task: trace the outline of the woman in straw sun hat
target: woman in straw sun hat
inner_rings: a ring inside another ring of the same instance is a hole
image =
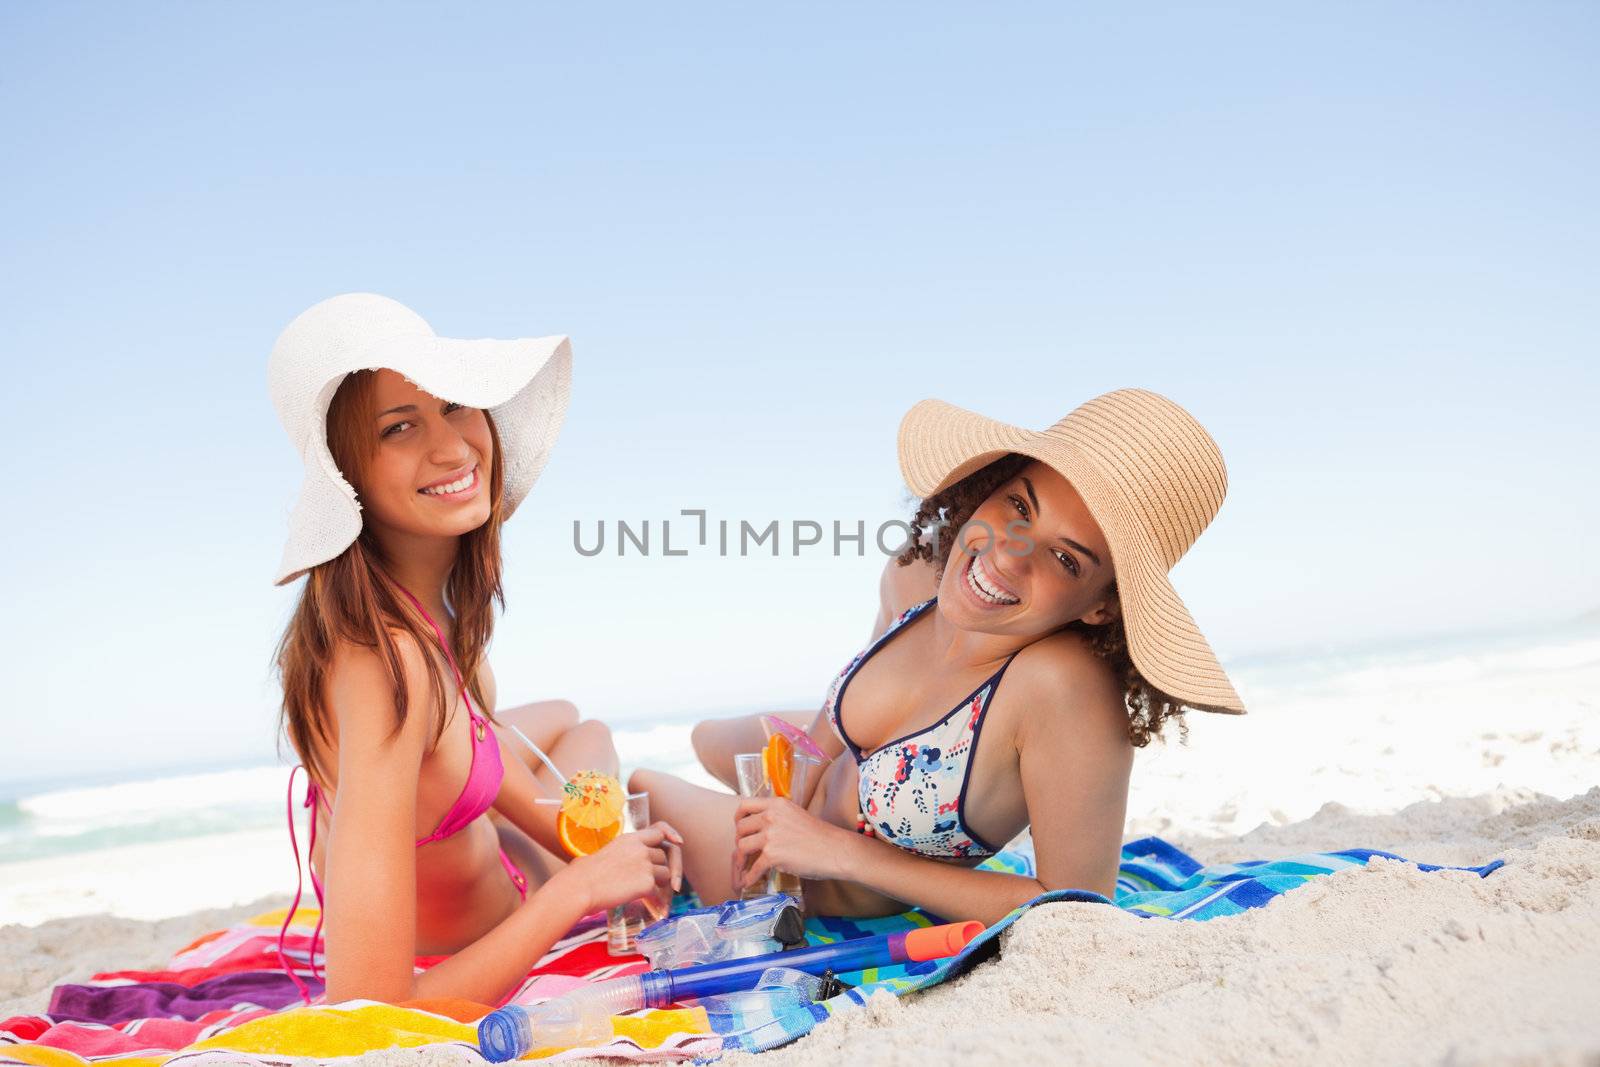
[[[279,336],[268,365],[272,400],[306,471],[276,581],[306,580],[278,651],[286,732],[306,771],[311,876],[323,911],[312,937],[287,937],[293,907],[280,933],[279,958],[309,1000],[302,976],[318,977],[319,935],[326,931],[326,997],[330,1001],[450,996],[497,1004],[579,917],[677,881],[677,833],[664,823],[620,837],[590,857],[562,864],[553,809],[534,802],[557,791],[554,765],[616,772],[618,759],[603,725],[579,722],[571,704],[547,702],[496,712],[495,680],[485,655],[501,590],[500,525],[520,506],[546,462],[567,408],[571,355],[566,337],[462,341],[437,336],[422,318],[396,301],[370,294],[344,294],[319,303],[297,317]],[[523,761],[518,729],[549,751],[550,766]],[[418,977],[412,972],[418,953],[451,956]]]
[[[1069,888],[1114,892],[1133,753],[1186,708],[1242,714],[1239,698],[1167,576],[1215,515],[1225,495],[1226,474],[1219,448],[1197,421],[1176,403],[1149,391],[1125,388],[1090,400],[1041,433],[1025,430],[934,400],[915,405],[901,424],[898,455],[906,482],[920,498],[909,545],[885,568],[873,641],[836,677],[819,714],[784,716],[808,731],[830,762],[807,797],[738,799],[655,773],[637,772],[632,785],[650,790],[656,810],[688,833],[685,873],[705,899],[721,899],[779,869],[804,877],[807,909],[820,913],[875,916],[917,905],[949,918],[994,921],[1042,891]],[[762,746],[760,717],[704,722],[695,731],[696,748],[709,772],[732,785],[734,754]],[[1032,877],[971,869],[1030,826],[1038,864]]]

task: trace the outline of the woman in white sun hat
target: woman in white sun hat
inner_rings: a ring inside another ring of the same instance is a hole
[[[1186,708],[1241,714],[1243,705],[1167,577],[1214,516],[1226,491],[1226,471],[1217,445],[1189,412],[1154,392],[1125,388],[1090,400],[1042,433],[1021,429],[933,400],[916,405],[901,423],[898,454],[906,482],[921,499],[907,550],[885,568],[873,641],[835,680],[819,713],[783,716],[804,727],[830,760],[809,798],[740,800],[656,772],[636,772],[630,785],[650,791],[654,810],[685,830],[687,878],[708,902],[734,894],[776,868],[803,877],[807,909],[820,914],[882,915],[915,905],[950,919],[995,921],[1040,892],[1070,888],[1114,893],[1133,753]],[[734,753],[756,751],[764,741],[759,717],[702,722],[693,739],[710,773],[732,786]],[[972,869],[1030,827],[1037,861],[1032,877]]]
[[[327,1001],[455,996],[490,1005],[504,998],[543,954],[584,914],[642,896],[678,879],[677,832],[660,822],[568,865],[560,861],[554,810],[534,800],[558,794],[553,770],[526,755],[516,729],[567,769],[618,769],[609,735],[599,723],[580,723],[570,703],[547,702],[496,712],[495,680],[485,655],[501,593],[500,526],[523,501],[545,464],[568,405],[571,355],[568,339],[460,340],[438,337],[420,316],[395,301],[371,294],[348,294],[323,301],[298,316],[276,340],[269,367],[271,398],[306,470],[276,584],[307,578],[278,651],[285,730],[307,773],[312,879],[326,920],[310,938],[280,935],[279,955],[292,977],[318,976],[318,943],[325,926]],[[418,977],[412,970],[418,954],[450,956]]]

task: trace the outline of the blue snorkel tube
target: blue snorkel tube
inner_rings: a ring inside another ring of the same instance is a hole
[[[478,1024],[481,1054],[492,1063],[506,1062],[539,1048],[598,1044],[612,1037],[611,1015],[642,1008],[663,1008],[682,1001],[719,997],[755,989],[763,980],[774,969],[813,975],[847,972],[954,956],[983,931],[984,924],[975,921],[923,928],[751,957],[736,958],[675,969],[656,969],[637,975],[605,980],[529,1008],[512,1004],[489,1014]]]

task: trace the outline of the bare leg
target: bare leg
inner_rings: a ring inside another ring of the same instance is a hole
[[[497,713],[497,719],[515,726],[540,748],[568,777],[579,770],[597,770],[613,776],[618,774],[619,762],[609,728],[598,720],[579,721],[577,708],[568,701],[557,700],[532,703]],[[551,796],[558,795],[560,784],[545,765],[518,741],[511,746]]]
[[[514,725],[544,751],[549,752],[563,734],[577,726],[580,720],[579,711],[572,702],[563,700],[549,700],[536,702],[498,711],[495,716],[498,721]],[[519,755],[536,771],[543,766],[525,747],[518,745]]]
[[[734,896],[732,859],[735,837],[734,814],[739,799],[735,796],[706,789],[661,771],[639,770],[630,775],[629,792],[649,792],[652,819],[666,820],[685,837],[684,860],[685,877],[705,906],[720,903]]]

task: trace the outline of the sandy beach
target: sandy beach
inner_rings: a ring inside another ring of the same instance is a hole
[[[1200,923],[1139,919],[1103,906],[1054,905],[1028,915],[1004,937],[1002,958],[938,988],[829,1021],[803,1040],[760,1057],[774,1066],[855,1059],[904,1065],[1087,1061],[1125,1063],[1600,1063],[1600,717],[1600,638],[1579,634],[1472,654],[1421,656],[1375,669],[1332,670],[1291,685],[1258,674],[1249,718],[1192,716],[1188,744],[1173,739],[1139,754],[1126,836],[1160,833],[1207,863],[1354,847],[1383,849],[1423,862],[1463,866],[1503,858],[1507,866],[1485,879],[1383,861],[1327,877],[1247,914]],[[0,928],[0,1013],[42,1010],[52,985],[104,969],[155,965],[194,936],[285,901],[292,873],[285,834],[262,830],[114,849],[0,867],[7,901],[79,894],[79,907],[105,900],[127,915],[195,904],[186,914],[152,920],[82,915]],[[149,871],[178,871],[221,853],[231,857],[221,881],[152,880]],[[361,1063],[465,1062],[460,1051],[371,1053]],[[232,908],[198,910],[207,896]],[[651,735],[659,750],[671,733],[658,728]]]

